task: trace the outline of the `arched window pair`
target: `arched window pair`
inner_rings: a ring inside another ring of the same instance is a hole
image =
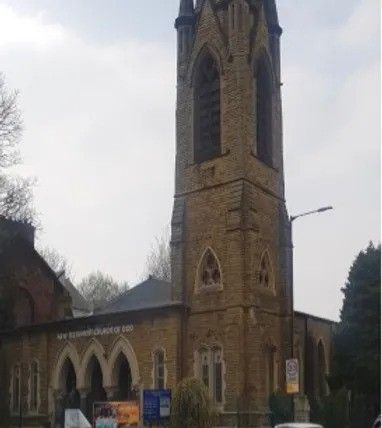
[[[154,378],[154,388],[157,389],[165,389],[166,387],[166,377],[165,358],[165,354],[163,350],[159,349],[154,352],[153,356],[154,366],[153,370]]]
[[[209,392],[211,398],[216,405],[221,405],[223,402],[223,360],[222,349],[218,346],[213,348],[202,348],[198,354],[198,376],[204,384]]]
[[[194,160],[198,163],[212,159],[220,155],[221,151],[221,109],[220,104],[221,100],[220,87],[220,73],[218,65],[211,53],[205,50],[198,62],[196,68],[194,83]]]
[[[19,414],[22,403],[22,387],[21,389],[22,381],[22,369],[21,364],[16,364],[13,368],[11,375],[11,398],[10,402],[11,406],[11,412],[14,414]],[[29,387],[28,396],[29,412],[35,413],[38,412],[39,398],[39,369],[37,361],[33,360],[29,367]]]

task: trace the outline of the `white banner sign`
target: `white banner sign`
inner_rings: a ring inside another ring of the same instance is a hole
[[[65,412],[65,428],[92,428],[91,425],[79,409],[67,409]]]
[[[57,334],[57,340],[63,340],[74,339],[84,337],[90,337],[106,335],[113,335],[111,334],[117,335],[123,333],[131,333],[134,329],[134,325],[124,325],[126,326],[121,326],[103,327],[91,329],[62,333]]]

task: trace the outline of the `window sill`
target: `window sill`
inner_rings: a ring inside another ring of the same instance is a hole
[[[220,285],[203,286],[199,286],[197,289],[195,294],[199,295],[208,294],[212,293],[219,292],[223,291],[224,288],[222,284],[218,284]]]

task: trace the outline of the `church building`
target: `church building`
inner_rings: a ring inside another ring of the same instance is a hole
[[[266,426],[270,417],[269,398],[273,393],[286,393],[286,360],[293,358],[299,359],[299,392],[295,397],[295,409],[309,414],[306,396],[322,398],[329,392],[325,377],[329,371],[333,322],[294,311],[291,226],[286,207],[284,182],[280,56],[281,29],[274,0],[195,0],[181,0],[175,26],[178,36],[176,132],[176,168],[171,240],[172,283],[150,277],[95,313],[89,313],[86,303],[74,288],[52,271],[34,248],[33,228],[0,218],[0,297],[8,296],[12,305],[6,306],[13,319],[0,333],[0,427],[61,427],[65,408],[78,407],[91,419],[93,402],[140,399],[143,389],[174,389],[181,379],[192,376],[201,379],[207,388],[221,427],[238,426],[238,415],[244,415],[252,426]]]

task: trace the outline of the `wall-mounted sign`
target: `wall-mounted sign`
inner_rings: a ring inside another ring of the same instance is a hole
[[[74,339],[84,337],[90,337],[108,335],[117,335],[123,333],[131,333],[134,329],[134,325],[126,325],[122,326],[98,327],[85,330],[68,332],[62,333],[57,334],[57,340],[63,340]]]
[[[298,394],[299,392],[299,363],[298,359],[290,359],[286,361],[286,375],[287,393],[290,394]]]
[[[165,389],[167,390],[144,390],[143,395],[143,417],[144,421],[149,423],[158,422],[162,420],[170,417],[171,405],[171,390]]]
[[[93,410],[94,428],[111,428],[128,427],[132,428],[138,427],[140,419],[139,401],[129,401],[127,402],[116,402],[94,403]]]

